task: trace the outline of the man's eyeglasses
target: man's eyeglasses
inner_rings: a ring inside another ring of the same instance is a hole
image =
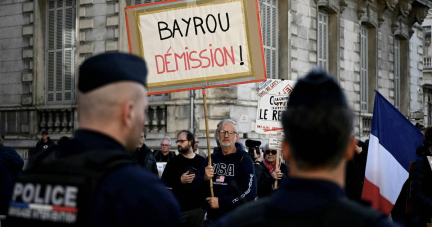
[[[277,151],[275,150],[266,150],[265,154],[266,152],[266,155],[273,154],[271,155],[276,155],[277,153]]]
[[[186,141],[189,141],[187,140],[176,140],[176,143],[182,143]]]
[[[238,133],[234,131],[230,131],[218,130],[219,133],[225,135],[226,132],[229,136],[235,135],[233,134],[237,134]]]
[[[168,144],[161,144],[161,146],[171,146]]]

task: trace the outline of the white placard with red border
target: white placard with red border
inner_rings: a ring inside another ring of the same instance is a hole
[[[146,60],[148,71],[148,87],[149,95],[188,90],[199,89],[203,87],[214,87],[253,82],[260,82],[266,80],[266,73],[258,7],[258,0],[169,0],[159,2],[127,7],[125,9],[130,51],[134,54],[141,56]]]
[[[266,134],[282,131],[282,126],[281,122],[282,114],[285,109],[291,93],[296,81],[288,80],[269,79],[260,84],[258,96],[259,96],[257,113],[256,126],[255,130],[257,133]]]

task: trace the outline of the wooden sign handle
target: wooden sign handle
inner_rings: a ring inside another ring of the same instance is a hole
[[[276,167],[275,171],[279,170],[280,168],[279,161],[280,163],[280,151],[278,148],[277,152],[276,163]],[[274,186],[274,190],[276,190],[278,186],[278,180],[275,180]]]
[[[202,87],[203,101],[205,118],[206,134],[207,139],[208,157],[208,166],[212,166],[211,159],[211,154],[210,141],[209,134],[208,117],[207,110],[206,95],[206,91],[204,86]],[[214,197],[213,184],[212,178],[210,178],[209,184],[210,182],[210,187],[211,197]]]

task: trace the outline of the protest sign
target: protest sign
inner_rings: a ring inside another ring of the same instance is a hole
[[[282,141],[284,137],[284,133],[282,132],[273,132],[269,134],[269,149],[280,150],[282,149]]]
[[[270,79],[260,84],[258,96],[259,96],[257,113],[256,126],[255,132],[260,133],[271,133],[277,131],[281,131],[282,129],[281,119],[283,111],[286,109],[286,105],[288,100],[296,81],[286,80],[282,80]]]
[[[167,164],[167,162],[158,162],[156,163],[158,172],[159,178],[161,178],[165,168]]]
[[[167,1],[128,7],[125,9],[129,43],[131,53],[141,56],[145,59],[148,67],[148,85],[149,95],[188,90],[221,86],[262,81],[266,79],[266,72],[257,0],[200,0],[196,1],[180,0]]]

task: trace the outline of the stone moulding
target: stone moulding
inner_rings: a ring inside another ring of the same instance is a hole
[[[389,12],[393,12],[396,8],[399,1],[400,0],[377,0],[378,4],[379,10],[378,16],[379,26],[385,21],[384,16],[384,15],[388,9]]]
[[[430,6],[426,5],[419,4],[418,1],[415,7],[414,4],[415,0],[399,0],[399,2],[397,5],[396,10],[393,11],[392,16],[392,23],[391,27],[392,31],[395,35],[398,35],[408,39],[414,34],[414,30],[412,28],[415,23],[422,24],[428,13]]]
[[[360,23],[364,23],[374,27],[378,27],[379,26],[378,15],[378,8],[374,6],[373,1],[371,0],[359,0],[358,3],[358,11],[357,11]]]
[[[410,29],[409,32],[410,38],[414,33],[413,26],[416,22],[417,23],[421,26],[428,14],[428,12],[430,8],[426,6],[422,6],[420,7],[413,7],[408,16],[408,25]]]
[[[397,36],[401,37],[404,39],[408,40],[410,37],[410,28],[408,25],[408,20],[402,17],[398,17],[397,19],[392,21],[392,23],[391,28],[394,35]]]
[[[347,0],[314,0],[314,1],[317,6],[317,8],[322,9],[330,13],[343,13],[343,12],[348,5],[346,1]]]

